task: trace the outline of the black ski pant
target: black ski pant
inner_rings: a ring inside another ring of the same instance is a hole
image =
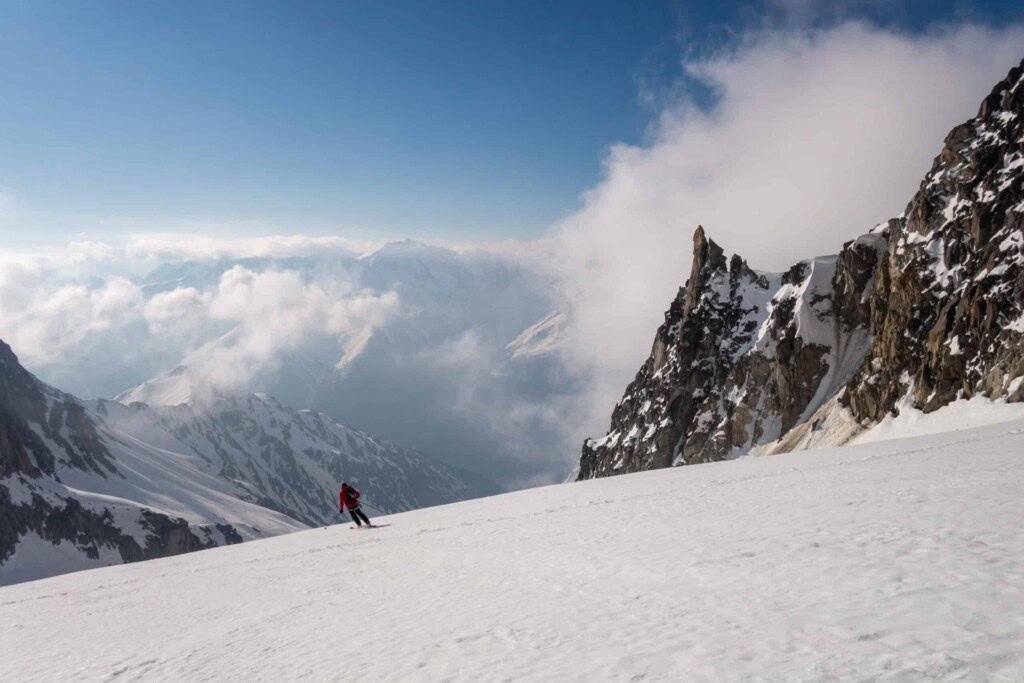
[[[368,525],[371,525],[371,523],[367,516],[358,508],[353,508],[348,510],[354,521],[357,525],[361,525],[360,519]]]

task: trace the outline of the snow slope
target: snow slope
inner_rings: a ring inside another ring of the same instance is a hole
[[[897,404],[899,415],[888,415],[880,422],[854,437],[849,444],[860,444],[887,440],[895,438],[918,436],[948,432],[1024,418],[1024,403],[1007,403],[1003,398],[994,400],[981,396],[975,396],[969,399],[961,398],[928,414],[914,407],[909,396]]]
[[[837,678],[1020,680],[1024,675],[1024,537],[1024,420],[938,435],[661,470],[531,490],[379,518],[382,528],[359,532],[336,526],[155,561],[101,569],[0,588],[0,679],[25,681],[85,678],[277,680],[303,677],[375,680],[506,679],[591,680],[817,680]]]
[[[163,373],[119,394],[114,397],[115,401],[128,405],[132,403],[142,403],[152,406],[173,406],[193,402],[193,394],[192,377],[186,367],[182,365],[178,365],[170,371]]]
[[[296,531],[338,520],[337,488],[344,479],[358,486],[368,507],[380,512],[395,512],[494,493],[491,484],[308,410],[293,411],[267,395],[207,394],[201,402],[192,394],[186,403],[170,406],[125,405],[105,400],[85,402],[43,383],[22,367],[11,349],[0,340],[0,586],[64,573],[163,556]]]
[[[171,452],[198,455],[197,468],[208,470],[231,482],[236,497],[283,513],[308,526],[320,526],[337,519],[337,489],[344,479],[356,483],[378,512],[396,512],[496,493],[497,486],[341,423],[313,410],[294,410],[263,394],[226,394],[204,389],[199,391],[202,398],[175,405],[126,405],[102,400],[90,403],[109,425],[145,443],[159,444]]]

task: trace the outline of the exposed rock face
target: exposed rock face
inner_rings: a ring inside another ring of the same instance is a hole
[[[697,228],[691,276],[672,303],[656,336],[651,354],[615,409],[607,436],[583,443],[580,479],[654,468],[724,459],[768,443],[787,444],[785,436],[820,410],[849,410],[854,420],[866,425],[885,417],[905,395],[921,410],[932,411],[961,396],[982,395],[1024,399],[1024,270],[1024,80],[1021,67],[1015,67],[984,101],[976,118],[954,129],[904,215],[843,246],[838,255],[802,261],[783,274],[754,273],[738,255],[727,262],[722,250]]]
[[[207,538],[201,541],[187,521],[144,509],[140,510],[139,533],[132,535],[119,528],[109,510],[84,505],[61,482],[61,475],[78,470],[86,477],[123,479],[101,432],[83,404],[73,397],[43,384],[23,368],[8,345],[0,341],[0,584],[5,584],[3,566],[14,554],[20,540],[30,533],[54,545],[68,544],[89,560],[99,560],[102,550],[112,551],[123,562],[145,559],[216,545],[207,528],[198,527],[194,530]],[[241,539],[232,526],[225,524],[219,534],[222,539]]]
[[[885,244],[884,235],[870,234],[846,245],[839,255],[799,262],[783,274],[756,273],[737,255],[727,262],[721,249],[698,227],[694,237],[694,256],[690,278],[672,303],[656,336],[651,355],[614,411],[611,430],[605,438],[585,442],[579,477],[584,478],[682,464],[719,460],[777,438],[811,414],[847,381],[866,355],[870,339],[868,298],[864,294],[872,287]]]
[[[903,216],[889,222],[890,237],[883,278],[872,299],[872,318],[877,334],[869,359],[840,400],[860,420],[870,422],[883,418],[908,393],[917,408],[930,412],[959,397],[982,395],[1020,401],[1024,395],[1019,379],[1024,373],[1024,269],[1024,73],[1019,65],[991,91],[974,119],[953,129]]]
[[[18,471],[32,477],[54,474],[58,463],[51,448],[44,443],[44,439],[55,445],[61,456],[60,464],[84,470],[91,470],[103,477],[117,472],[105,447],[81,404],[71,396],[44,386],[20,364],[9,346],[0,340],[0,479]],[[38,425],[38,432],[30,428],[30,424]]]

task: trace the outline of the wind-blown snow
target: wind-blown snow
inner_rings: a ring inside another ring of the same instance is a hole
[[[567,320],[566,314],[559,312],[554,312],[527,328],[505,346],[506,350],[512,358],[545,354],[559,349],[564,343],[562,329]]]
[[[1024,673],[1024,534],[1024,420],[940,435],[662,470],[538,489],[380,518],[381,528],[360,532],[337,526],[165,559],[74,574],[0,589],[0,679],[26,681],[68,678],[242,679],[487,680],[510,678],[561,680],[724,680],[920,679],[937,678],[1020,680]]]
[[[1004,400],[994,400],[981,396],[976,396],[969,399],[961,399],[928,414],[914,408],[911,401],[907,399],[898,404],[899,416],[888,416],[878,424],[853,438],[849,444],[859,444],[954,431],[968,428],[988,425],[1015,419],[1024,419],[1024,403],[1008,403]]]

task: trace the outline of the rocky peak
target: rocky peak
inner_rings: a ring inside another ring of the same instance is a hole
[[[687,281],[685,303],[689,311],[699,300],[698,291],[712,278],[720,272],[726,269],[726,262],[723,251],[720,246],[706,237],[705,232],[702,226],[698,226],[693,236],[693,256],[690,277]]]
[[[19,472],[31,477],[54,474],[56,462],[52,449],[47,446],[47,442],[58,445],[66,465],[80,469],[93,471],[103,476],[116,471],[109,453],[80,402],[76,399],[44,385],[21,365],[9,345],[0,340],[0,478]]]
[[[846,244],[838,254],[799,262],[782,274],[755,273],[736,255],[727,263],[721,249],[697,228],[690,277],[669,308],[648,359],[613,412],[611,426],[605,438],[585,441],[580,467],[580,478],[727,458],[766,444],[782,449],[802,439],[781,437],[804,429],[817,410],[848,410],[855,424],[868,425],[894,411],[903,399],[928,412],[959,398],[980,395],[1024,401],[1024,61],[986,96],[975,118],[953,129],[904,213]]]
[[[1024,59],[1021,64],[1011,68],[1006,78],[995,85],[990,93],[981,103],[976,119],[986,120],[1001,112],[1014,111],[1019,113],[1024,106],[1024,91],[1019,87],[1024,79]]]
[[[45,397],[40,389],[38,380],[20,364],[17,357],[9,345],[0,340],[0,407],[12,412],[39,417],[44,414],[46,406]]]
[[[651,354],[613,413],[611,429],[604,438],[585,442],[579,477],[584,478],[663,466],[721,459],[776,438],[817,407],[846,381],[867,350],[866,307],[845,290],[868,288],[880,259],[878,247],[881,237],[848,243],[841,255],[803,261],[781,274],[754,272],[738,254],[726,259],[723,250],[699,226],[695,233],[691,276],[670,306],[656,334]]]

